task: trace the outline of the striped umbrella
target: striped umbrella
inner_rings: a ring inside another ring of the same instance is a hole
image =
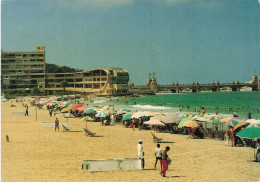
[[[95,116],[96,117],[104,117],[108,116],[108,113],[102,111],[98,112]]]

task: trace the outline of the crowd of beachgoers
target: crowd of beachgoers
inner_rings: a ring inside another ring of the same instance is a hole
[[[113,105],[106,106],[94,105],[92,100],[86,97],[82,100],[80,96],[76,95],[67,95],[60,97],[53,96],[45,98],[38,97],[30,98],[18,98],[10,100],[12,107],[15,106],[15,102],[22,102],[23,106],[28,109],[28,106],[48,110],[50,117],[54,117],[58,114],[62,114],[65,118],[75,117],[88,122],[101,122],[102,125],[113,125],[121,123],[125,127],[132,128],[133,131],[137,130],[152,130],[160,132],[166,132],[174,134],[181,134],[188,135],[192,138],[209,138],[213,139],[226,140],[226,145],[237,146],[241,145],[244,146],[254,146],[256,137],[246,136],[240,136],[239,132],[249,127],[260,128],[260,120],[252,119],[250,114],[248,120],[240,119],[235,111],[233,117],[227,117],[219,116],[218,113],[214,114],[209,114],[205,113],[205,108],[201,105],[202,114],[182,113],[175,114],[171,113],[160,113],[156,112],[135,110],[135,111],[126,108],[119,109]],[[84,104],[86,100],[91,104]]]

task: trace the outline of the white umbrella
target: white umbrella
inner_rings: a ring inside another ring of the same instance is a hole
[[[174,123],[178,124],[181,119],[182,118],[176,115],[168,115],[166,116],[162,119],[163,124],[164,123],[167,124]]]
[[[133,114],[131,118],[139,118],[145,116],[151,116],[154,114],[151,112],[145,111],[143,112],[137,112]]]

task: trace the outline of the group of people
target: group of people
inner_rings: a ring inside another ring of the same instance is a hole
[[[160,149],[160,144],[157,144],[157,148],[155,150],[155,160],[154,169],[156,169],[156,166],[159,159],[160,163],[160,170],[161,168],[160,174],[164,177],[166,177],[166,172],[168,169],[168,165],[172,164],[171,163],[171,161],[168,156],[168,152],[170,149],[170,147],[168,146],[166,146],[165,150],[162,151],[161,147]],[[144,152],[142,144],[143,143],[142,140],[140,140],[138,141],[137,150],[138,158],[142,160],[141,161],[142,168],[143,170],[145,165],[144,156]]]

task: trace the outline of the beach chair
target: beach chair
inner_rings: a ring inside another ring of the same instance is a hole
[[[151,131],[150,133],[152,134],[153,138],[153,142],[156,143],[156,142],[159,143],[164,139],[160,138],[159,138],[155,136]]]
[[[64,133],[65,132],[69,132],[70,131],[67,127],[62,124],[63,128]]]
[[[91,132],[89,129],[85,129],[84,127],[84,130],[86,134],[86,136],[91,136],[91,137],[95,136],[96,133]]]

